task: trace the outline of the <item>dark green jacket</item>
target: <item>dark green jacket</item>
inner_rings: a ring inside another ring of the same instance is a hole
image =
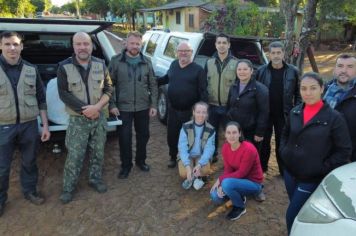
[[[115,90],[115,94],[110,101],[110,109],[116,107],[121,111],[131,112],[140,111],[151,108],[157,108],[157,99],[158,89],[152,66],[150,61],[140,53],[140,61],[137,66],[130,65],[126,60],[126,49],[122,53],[117,55],[112,58],[109,67],[110,73]]]

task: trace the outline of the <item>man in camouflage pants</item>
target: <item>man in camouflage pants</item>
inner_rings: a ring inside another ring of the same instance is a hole
[[[89,159],[89,185],[100,193],[106,192],[107,188],[102,179],[102,169],[104,158],[104,149],[106,138],[106,120],[102,110],[108,102],[113,91],[110,77],[103,60],[91,56],[93,48],[93,44],[89,35],[83,32],[78,32],[73,37],[74,56],[60,62],[57,74],[59,96],[66,106],[66,110],[70,115],[68,129],[67,128],[65,143],[68,151],[68,155],[64,166],[63,189],[60,199],[63,204],[69,203],[73,197],[73,192],[77,183],[88,146]]]

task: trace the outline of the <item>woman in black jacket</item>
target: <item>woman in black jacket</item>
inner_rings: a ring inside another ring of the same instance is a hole
[[[288,118],[282,135],[280,147],[280,154],[285,168],[284,173],[284,180],[290,202],[286,214],[286,218],[288,233],[290,232],[294,219],[303,205],[316,188],[320,182],[331,170],[348,162],[351,155],[351,142],[346,123],[341,114],[331,108],[328,104],[323,102],[321,98],[323,91],[323,82],[320,76],[316,73],[311,72],[303,75],[301,80],[300,91],[303,101],[303,103],[293,108],[290,113]]]
[[[254,144],[258,150],[268,123],[269,109],[269,99],[268,90],[266,86],[252,78],[253,68],[251,61],[244,59],[240,59],[237,65],[236,74],[237,72],[237,79],[234,85],[231,86],[229,91],[227,107],[227,119],[230,121],[237,121],[241,126],[245,139],[246,139]]]

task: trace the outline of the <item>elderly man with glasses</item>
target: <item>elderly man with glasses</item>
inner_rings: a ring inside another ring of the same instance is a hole
[[[183,124],[191,119],[192,113],[192,108],[195,103],[199,101],[203,101],[207,102],[208,98],[207,93],[207,85],[206,74],[203,68],[191,60],[193,52],[191,45],[187,42],[183,40],[178,46],[176,51],[178,59],[173,61],[166,75],[158,79],[158,85],[168,84],[168,96],[169,104],[167,128],[167,143],[168,141],[170,160],[168,166],[170,168],[175,168],[177,164],[177,160],[178,148],[177,148],[180,130]]]

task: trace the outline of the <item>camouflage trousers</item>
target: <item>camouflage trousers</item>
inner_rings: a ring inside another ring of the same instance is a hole
[[[102,113],[97,120],[90,120],[83,116],[70,116],[69,123],[66,133],[65,143],[68,153],[64,168],[63,183],[63,191],[71,192],[75,189],[83,164],[86,154],[88,148],[89,164],[89,182],[96,182],[102,180],[102,169],[104,161],[104,148],[106,140],[106,121],[105,117]]]

